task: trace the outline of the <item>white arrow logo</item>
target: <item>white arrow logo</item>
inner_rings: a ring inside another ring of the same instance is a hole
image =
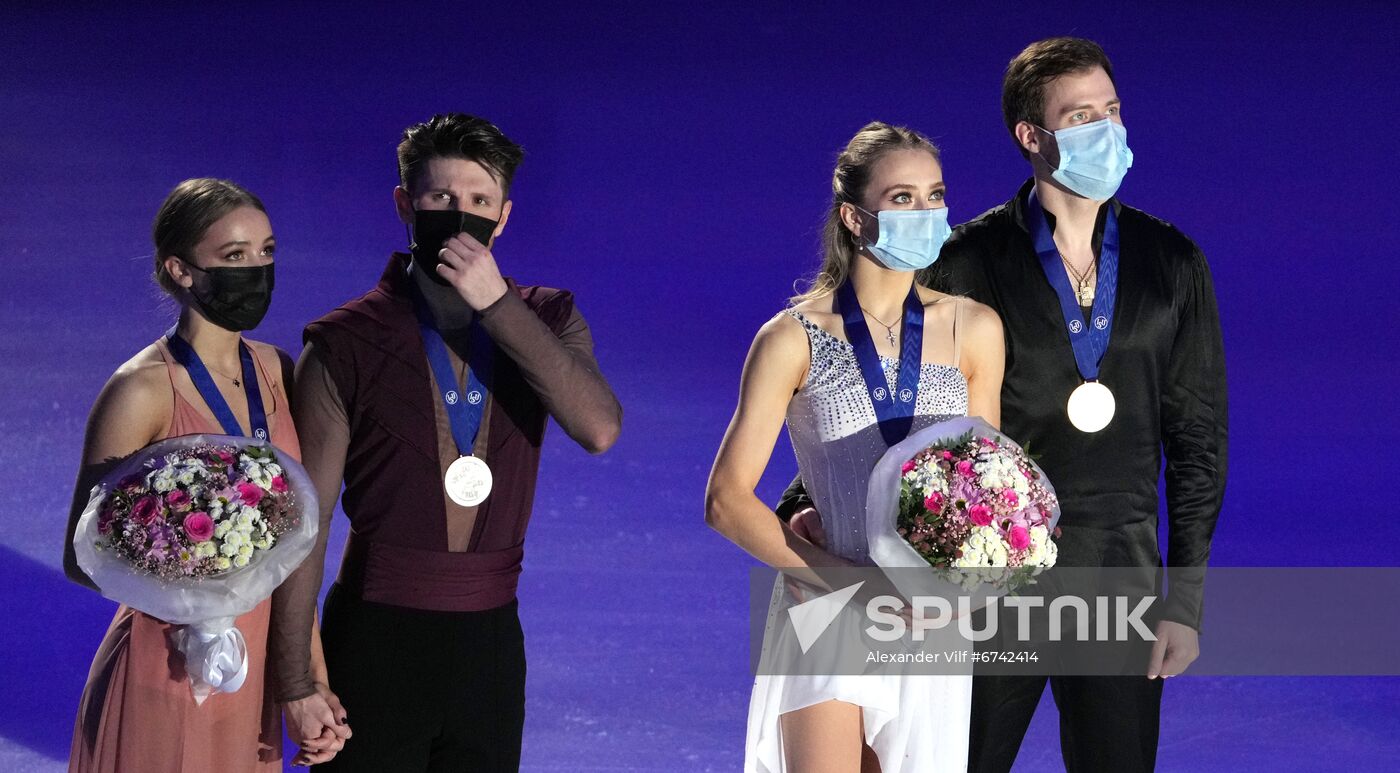
[[[864,581],[791,607],[788,611],[802,651],[806,654],[863,584]]]

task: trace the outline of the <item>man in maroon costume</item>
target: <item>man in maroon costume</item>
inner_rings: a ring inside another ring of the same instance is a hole
[[[510,183],[523,151],[486,120],[454,112],[407,128],[398,149],[401,184],[393,193],[399,217],[412,231],[412,254],[395,253],[376,288],[309,325],[297,370],[294,406],[305,462],[321,496],[321,540],[302,568],[276,593],[271,650],[293,739],[315,746],[353,716],[354,737],[326,769],[356,771],[518,770],[524,711],[525,658],[515,593],[546,423],[551,415],[571,438],[593,454],[612,446],[620,431],[621,407],[597,367],[588,327],[568,291],[516,284],[501,275],[492,248],[511,214]],[[341,484],[351,529],[338,579],[327,596],[322,630],[330,679],[344,708],[337,718],[332,696],[309,676],[308,637],[324,565],[325,537]]]

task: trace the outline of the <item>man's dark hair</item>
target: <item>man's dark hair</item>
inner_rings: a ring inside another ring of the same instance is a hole
[[[1045,128],[1045,93],[1049,83],[1063,75],[1088,71],[1100,66],[1116,86],[1112,65],[1101,47],[1092,41],[1074,37],[1056,37],[1035,42],[1029,45],[1008,64],[1003,82],[1002,103],[1004,122],[1023,156],[1029,158],[1029,153],[1015,137],[1015,126],[1023,121]]]
[[[440,157],[466,159],[480,164],[500,183],[507,198],[514,174],[523,157],[523,149],[508,138],[492,123],[484,119],[462,113],[435,114],[429,121],[409,126],[404,132],[397,149],[398,164],[401,185],[409,191],[429,159]]]

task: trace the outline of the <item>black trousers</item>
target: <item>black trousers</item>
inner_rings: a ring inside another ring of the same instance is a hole
[[[1065,769],[1071,773],[1134,773],[1154,770],[1158,743],[1162,679],[1150,680],[1143,676],[975,675],[973,680],[969,772],[986,773],[1010,771],[1048,679],[1060,718],[1060,737]]]
[[[333,761],[316,769],[334,772],[417,773],[518,771],[524,718],[525,654],[516,602],[481,612],[436,612],[365,602],[337,583],[326,598],[322,635],[331,686],[342,702],[354,735]]]

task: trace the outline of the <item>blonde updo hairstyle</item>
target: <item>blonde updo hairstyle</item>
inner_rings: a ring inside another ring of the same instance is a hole
[[[822,239],[823,262],[815,276],[810,279],[805,290],[791,300],[796,303],[823,297],[832,293],[845,282],[860,248],[859,237],[848,229],[842,221],[841,206],[846,203],[861,206],[874,167],[887,153],[899,150],[925,150],[937,161],[941,158],[938,149],[927,137],[914,130],[877,121],[868,124],[858,131],[838,156],[832,179],[832,202],[823,228]]]

